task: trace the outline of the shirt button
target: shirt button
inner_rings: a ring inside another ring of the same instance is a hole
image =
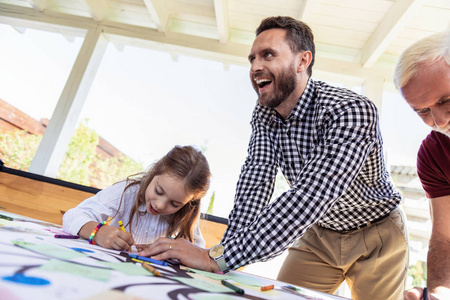
[[[288,137],[289,136],[291,135],[291,131],[288,130],[286,133]]]

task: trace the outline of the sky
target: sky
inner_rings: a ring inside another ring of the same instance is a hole
[[[249,66],[231,65],[227,70],[222,63],[185,56],[180,56],[175,60],[167,53],[129,46],[120,51],[114,45],[109,44],[81,113],[80,120],[87,120],[88,126],[121,151],[146,167],[164,155],[175,145],[193,145],[204,150],[212,171],[211,189],[202,204],[202,211],[206,210],[211,192],[215,192],[214,214],[223,217],[227,216],[232,207],[236,182],[245,157],[250,134],[250,119],[256,100],[256,95],[251,86],[248,73]],[[38,120],[51,117],[82,43],[81,37],[70,42],[58,34],[27,29],[24,35],[4,24],[0,24],[0,98]],[[384,140],[386,154],[389,164],[414,166],[418,147],[430,130],[397,93],[385,93],[380,114],[380,123]]]

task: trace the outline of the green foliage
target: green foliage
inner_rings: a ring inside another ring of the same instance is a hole
[[[410,265],[408,271],[408,276],[412,278],[412,281],[411,286],[407,287],[408,289],[413,287],[416,286],[426,286],[427,278],[427,267],[426,262],[421,261],[417,261],[415,265]]]
[[[212,215],[213,211],[213,207],[215,198],[215,192],[214,190],[210,199],[209,205],[206,213]]]
[[[91,178],[91,181],[96,181],[96,186],[100,188],[104,188],[113,184],[114,183],[124,179],[130,175],[131,175],[145,171],[144,170],[143,166],[134,161],[128,157],[122,155],[118,157],[101,158],[101,155],[97,155],[96,160],[90,167],[90,173],[96,178]],[[106,172],[102,170],[107,170]]]
[[[87,121],[81,122],[75,133],[72,137],[62,163],[58,171],[57,178],[63,180],[84,185],[100,188],[104,188],[132,174],[135,174],[143,171],[144,167],[134,161],[130,158],[122,155],[119,157],[109,157],[97,151],[97,146],[99,142],[99,137],[96,132],[88,128]],[[7,167],[27,171],[29,167],[40,142],[42,137],[30,134],[25,131],[10,131],[6,132],[0,132],[0,157]]]
[[[29,167],[40,142],[43,136],[39,136],[31,135],[25,131],[15,130],[17,131],[0,132],[0,157],[7,167],[27,171]]]
[[[96,149],[99,142],[99,136],[95,131],[91,130],[82,122],[71,139],[63,161],[58,171],[57,178],[76,183],[90,186],[89,176],[90,178],[90,171],[89,166],[93,163],[96,156]]]

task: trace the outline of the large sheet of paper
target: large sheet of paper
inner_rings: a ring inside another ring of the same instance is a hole
[[[27,218],[0,211],[1,216],[17,217],[16,221],[0,218],[0,295],[2,300],[38,299],[93,299],[97,300],[132,299],[152,299],[156,300],[173,299],[211,300],[218,299],[338,299],[342,298],[316,292],[298,287],[286,288],[287,284],[241,272],[233,271],[225,275],[212,273],[186,268],[177,264],[167,266],[151,265],[163,275],[158,277],[118,251],[106,249],[95,245],[90,245],[85,239],[64,239],[54,238],[55,234],[62,234],[61,229],[51,224],[32,222],[27,222]],[[242,296],[221,284],[224,279],[243,289],[246,293]],[[275,288],[267,291],[261,291],[261,287],[274,284]]]

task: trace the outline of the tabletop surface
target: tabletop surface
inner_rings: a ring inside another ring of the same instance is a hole
[[[106,249],[95,245],[91,245],[84,239],[67,239],[55,238],[55,234],[65,234],[60,226],[21,216],[0,210],[0,293],[2,300],[35,299],[106,299],[110,300],[119,299],[158,299],[191,299],[195,300],[234,299],[344,299],[340,297],[325,294],[298,287],[287,288],[289,284],[237,271],[233,271],[225,275],[201,271],[174,264],[167,266],[153,265],[163,276],[155,276],[140,264],[133,261],[125,254],[115,250]],[[241,295],[222,285],[221,280],[225,280],[244,290],[245,294]],[[261,286],[275,285],[273,289],[261,292]]]

